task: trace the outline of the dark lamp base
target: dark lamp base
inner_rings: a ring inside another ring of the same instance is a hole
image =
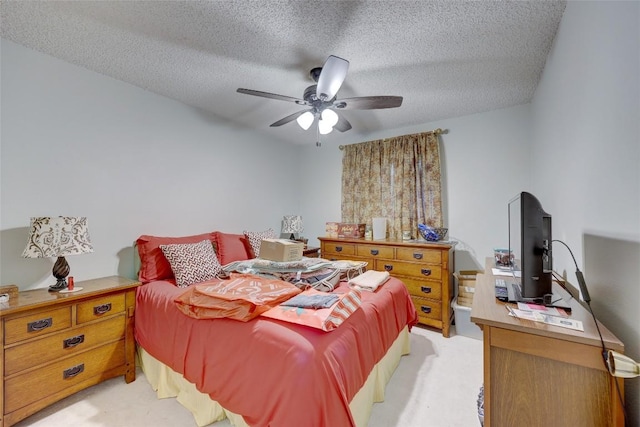
[[[57,280],[56,284],[50,286],[48,289],[49,292],[58,292],[67,288],[67,283],[66,278],[62,278]]]
[[[55,263],[52,271],[53,275],[57,280],[56,284],[49,287],[49,292],[58,292],[62,290],[67,288],[67,283],[66,278],[70,271],[70,268],[66,260],[63,256],[60,256]]]

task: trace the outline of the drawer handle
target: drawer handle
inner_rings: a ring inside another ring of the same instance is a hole
[[[341,252],[343,250],[342,246],[336,246],[335,249],[337,252]]]
[[[414,253],[413,256],[415,259],[419,260],[423,258],[423,254],[421,253]]]
[[[47,319],[43,319],[28,323],[27,328],[28,332],[35,332],[40,331],[52,326],[53,323],[52,318],[45,318]]]
[[[63,340],[63,348],[69,348],[74,347],[84,342],[84,334],[82,334],[77,336]]]
[[[426,276],[430,276],[431,274],[431,269],[421,269],[421,273]]]
[[[392,271],[393,269],[393,265],[387,264],[385,264],[384,267],[386,271]]]
[[[84,364],[80,364],[70,368],[63,371],[63,379],[66,379],[71,378],[76,376],[84,371]]]
[[[104,304],[97,306],[94,307],[94,314],[97,315],[101,315],[110,311],[111,309],[111,303],[108,303]]]
[[[432,292],[432,288],[427,286],[422,286],[421,289],[422,292],[425,293],[430,293]]]
[[[421,306],[421,311],[427,314],[431,313],[431,307],[427,306]]]
[[[371,255],[377,255],[379,254],[379,250],[375,249],[371,249],[373,250],[370,250]]]

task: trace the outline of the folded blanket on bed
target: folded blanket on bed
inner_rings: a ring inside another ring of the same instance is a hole
[[[350,289],[347,293],[341,294],[329,294],[312,289],[309,289],[302,292],[299,296],[314,297],[318,296],[322,297],[333,296],[337,297],[339,301],[333,304],[328,308],[322,308],[316,309],[293,306],[287,306],[282,304],[262,313],[261,316],[283,321],[307,326],[325,331],[330,331],[336,329],[360,307],[361,303],[361,292],[355,289]]]
[[[369,291],[374,291],[385,282],[389,279],[390,276],[388,271],[381,271],[369,270],[349,280],[349,286],[357,289]]]
[[[296,307],[316,309],[325,308],[329,308],[339,300],[339,296],[335,294],[312,295],[300,294],[280,304],[283,306]]]

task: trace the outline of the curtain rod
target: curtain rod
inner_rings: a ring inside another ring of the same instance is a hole
[[[442,134],[446,134],[448,133],[448,129],[444,129],[438,128],[437,129],[430,131],[424,132],[427,133],[432,133],[438,136]],[[339,145],[339,147],[338,147],[340,150],[344,150],[345,146],[343,145]]]

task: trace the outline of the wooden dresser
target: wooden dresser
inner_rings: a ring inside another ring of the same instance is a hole
[[[127,384],[135,379],[135,351],[134,328],[135,289],[140,283],[129,279],[113,276],[99,279],[76,282],[75,287],[83,289],[72,293],[51,293],[46,288],[21,292],[7,303],[0,304],[0,316],[2,323],[0,335],[2,358],[3,363],[0,367],[3,384],[0,394],[0,427],[10,426],[49,405],[76,392],[115,376],[124,375]]]
[[[408,289],[419,316],[419,323],[440,329],[444,337],[448,337],[453,313],[451,306],[453,295],[453,252],[454,244],[440,243],[421,241],[373,240],[320,237],[321,247],[321,257],[330,260],[356,260],[369,262],[367,268],[380,271],[387,271],[404,282]]]
[[[495,278],[491,273],[492,259],[488,259],[486,272],[477,276],[471,319],[483,329],[484,363],[484,426],[565,426],[624,427],[623,407],[624,385],[623,379],[612,377],[605,366],[602,355],[602,344],[592,316],[579,302],[557,284],[553,283],[553,293],[563,297],[572,307],[571,318],[583,322],[583,332],[509,316],[505,304],[495,298]],[[599,322],[605,348],[623,353],[625,345]]]

